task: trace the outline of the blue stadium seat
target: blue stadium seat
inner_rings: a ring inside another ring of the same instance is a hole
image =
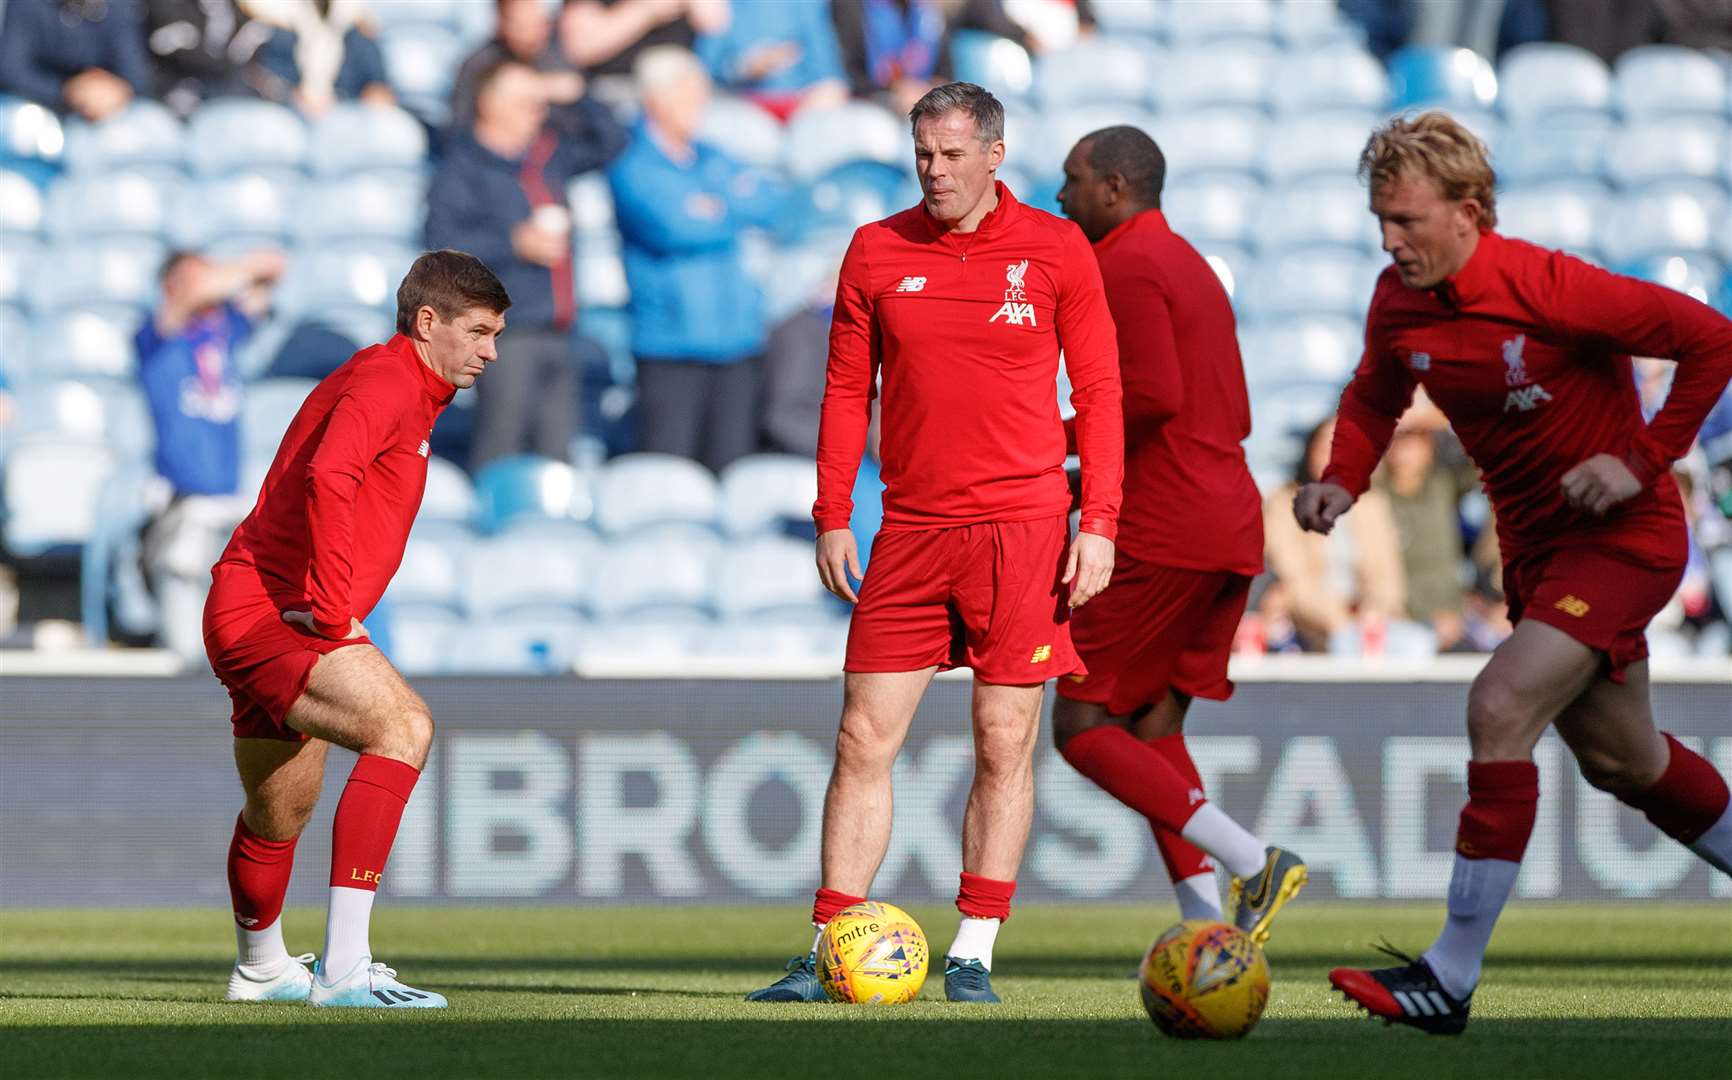
[[[1040,116],[1038,126],[1020,131],[1012,140],[1007,117],[1007,154],[1017,167],[1027,169],[1034,182],[1027,190],[1018,192],[1018,197],[1032,203],[1042,188],[1059,180],[1065,158],[1078,140],[1096,130],[1120,124],[1134,126],[1154,135],[1156,117],[1146,106],[1130,103],[1083,105],[1056,112],[1049,112]],[[1169,157],[1169,176],[1174,171]]]
[[[0,169],[0,234],[13,235],[36,235],[43,229],[44,201],[40,190],[25,174],[9,169]]]
[[[1171,3],[1166,6],[1165,31],[1174,46],[1187,48],[1206,43],[1227,40],[1265,41],[1273,39],[1277,29],[1277,5],[1270,0],[1232,0],[1226,3],[1216,0],[1208,3]]]
[[[1043,109],[1050,113],[1074,107],[1118,103],[1129,104],[1146,102],[1153,90],[1150,73],[1161,64],[1151,62],[1161,55],[1150,43],[1134,39],[1106,39],[1097,37],[1083,40],[1068,48],[1042,54],[1034,68],[1034,85]]]
[[[897,210],[906,175],[900,168],[879,162],[860,161],[845,164],[800,189],[798,205],[787,215],[791,230],[790,239],[827,231],[853,231],[858,226],[882,219]]]
[[[15,384],[23,375],[24,368],[30,351],[27,340],[29,323],[21,309],[11,304],[0,303],[0,384]]]
[[[663,604],[636,616],[626,616],[593,623],[591,632],[580,646],[578,660],[579,666],[599,665],[602,669],[616,674],[622,667],[634,673],[663,673],[701,651],[716,625],[706,608],[691,605]]]
[[[1468,49],[1445,46],[1408,46],[1398,50],[1390,57],[1391,107],[1397,111],[1413,107],[1488,108],[1496,102],[1499,87],[1498,76],[1488,60]]]
[[[480,507],[479,524],[488,531],[496,531],[521,518],[546,518],[582,521],[591,517],[594,504],[590,485],[584,476],[564,462],[532,455],[514,455],[489,462],[474,477]]]
[[[950,34],[949,47],[956,80],[979,84],[1001,98],[1026,98],[1034,85],[1034,73],[1031,59],[1026,49],[1014,42],[991,33],[975,30],[959,29]]]
[[[73,121],[66,125],[65,165],[74,172],[99,172],[127,168],[150,167],[179,169],[183,163],[185,130],[181,122],[163,105],[146,99],[137,99],[119,113],[100,123]]]
[[[1611,106],[1611,80],[1609,68],[1597,56],[1580,47],[1553,42],[1540,42],[1518,46],[1504,55],[1499,70],[1499,106],[1504,116],[1515,121],[1528,123],[1559,114],[1608,111]]]
[[[1285,252],[1260,260],[1236,298],[1236,306],[1254,320],[1318,314],[1362,318],[1367,309],[1375,280],[1384,262],[1333,247]]]
[[[1209,242],[1243,245],[1249,242],[1250,222],[1263,196],[1263,185],[1252,176],[1224,174],[1199,178],[1187,175],[1168,182],[1163,193],[1162,207],[1173,228],[1194,244]]]
[[[1343,316],[1301,316],[1281,321],[1251,324],[1240,332],[1241,352],[1248,380],[1254,385],[1293,380],[1334,381],[1344,385],[1359,361],[1363,345],[1362,322]]]
[[[467,551],[462,578],[463,607],[473,617],[482,617],[530,605],[549,604],[576,606],[584,601],[587,583],[598,555],[594,543],[577,544],[561,537],[521,533],[491,537]]]
[[[1272,88],[1269,80],[1279,53],[1264,45],[1247,43],[1221,45],[1170,51],[1152,75],[1152,100],[1163,110],[1187,110],[1220,106],[1266,108],[1270,101]],[[1205,8],[1210,5],[1185,5]]]
[[[391,648],[389,658],[400,671],[410,676],[446,673],[453,670],[459,655],[473,641],[461,616],[445,606],[393,602],[389,610]]]
[[[1262,171],[1272,185],[1286,185],[1312,176],[1354,177],[1361,152],[1379,119],[1373,114],[1330,113],[1311,117],[1295,117],[1272,126],[1266,138],[1260,163]]]
[[[619,308],[626,307],[630,300],[630,288],[618,242],[614,237],[603,235],[592,238],[576,252],[573,271],[573,285],[575,298],[580,309],[592,307]]]
[[[761,618],[770,619],[786,616],[835,616],[836,607],[815,573],[811,543],[784,537],[763,537],[736,542],[722,549],[713,567],[713,605],[721,617],[739,619]]]
[[[155,425],[142,389],[132,380],[119,381],[103,380],[97,387],[103,401],[105,442],[120,461],[136,461],[146,459],[153,451],[156,444]]]
[[[616,537],[664,525],[714,527],[718,519],[720,497],[717,482],[708,470],[696,462],[670,454],[632,453],[611,459],[596,478],[596,524],[605,534]]]
[[[1618,57],[1613,67],[1613,97],[1627,121],[1640,121],[1663,116],[1690,114],[1724,118],[1732,117],[1732,79],[1725,67],[1708,52],[1683,46],[1649,45],[1628,50]]]
[[[326,177],[373,169],[419,170],[426,163],[427,134],[420,123],[406,111],[394,107],[344,103],[335,107],[312,125],[309,163],[314,174]]]
[[[1287,0],[1279,5],[1275,18],[1275,33],[1290,51],[1321,50],[1344,46],[1365,47],[1365,32],[1341,13],[1336,3]]]
[[[387,36],[406,28],[455,30],[465,19],[464,8],[477,6],[470,0],[414,0],[407,2],[386,0],[388,2],[368,4],[368,15],[378,27],[381,36]]]
[[[153,302],[157,293],[157,276],[167,250],[160,242],[129,238],[97,243],[82,243],[57,247],[24,264],[24,286],[28,291],[32,307],[40,313],[63,306],[98,304],[144,306]],[[4,271],[0,269],[0,300],[4,300]],[[7,244],[9,250],[20,246]]]
[[[6,515],[1,535],[8,551],[21,556],[35,556],[55,547],[84,544],[96,527],[96,510],[103,486],[116,464],[113,453],[100,442],[47,438],[24,441],[13,447],[0,468],[0,490],[6,491]]]
[[[44,250],[38,242],[27,237],[9,236],[0,245],[0,303],[15,309],[23,308],[30,293],[32,281],[38,273]]]
[[[13,97],[0,96],[0,161],[28,162],[49,165],[59,162],[65,149],[65,135],[60,120],[52,111],[38,104]]]
[[[14,419],[11,427],[0,432],[9,443],[47,438],[92,443],[105,442],[106,409],[101,393],[91,384],[73,379],[56,379],[51,371],[40,371],[37,376],[11,388],[14,398]]]
[[[1262,252],[1274,252],[1287,248],[1329,244],[1340,245],[1357,251],[1372,252],[1380,250],[1381,238],[1376,220],[1369,211],[1367,190],[1349,175],[1335,177],[1315,176],[1298,184],[1269,191],[1258,208],[1251,233]]]
[[[418,529],[411,532],[400,565],[387,590],[387,595],[393,605],[438,605],[455,611],[462,606],[463,567],[470,558],[473,545],[462,542],[441,531],[429,532]]]
[[[239,172],[183,186],[179,191],[167,224],[170,239],[177,247],[204,248],[220,238],[242,239],[256,245],[277,244],[288,238],[299,216],[299,183],[269,172]]]
[[[725,658],[737,664],[740,670],[748,670],[753,663],[785,664],[790,662],[810,664],[822,670],[836,670],[844,660],[847,635],[847,620],[832,616],[802,621],[751,619],[724,621],[705,632],[694,648],[700,656],[716,659]]]
[[[1169,180],[1192,179],[1207,173],[1228,173],[1245,174],[1256,173],[1269,126],[1265,117],[1258,111],[1245,109],[1211,109],[1160,114],[1145,129],[1159,145],[1166,159]]]
[[[740,161],[763,168],[780,168],[784,152],[784,134],[781,124],[766,111],[745,99],[726,94],[717,94],[706,109],[699,131],[698,139],[720,149]]]
[[[316,380],[299,378],[267,378],[247,385],[244,390],[241,418],[241,437],[246,450],[269,457],[275,454],[288,428],[307,397],[317,385]]]
[[[382,35],[379,43],[389,81],[408,110],[432,123],[443,124],[449,116],[449,96],[456,72],[469,48],[466,42],[453,35],[449,26],[441,25],[420,26],[411,25],[390,29]],[[416,5],[377,5],[383,7]]]
[[[767,324],[773,326],[802,308],[812,305],[827,307],[834,301],[838,273],[849,241],[848,233],[822,232],[808,237],[797,245],[777,249],[773,266],[773,287],[765,291],[764,308]]]
[[[347,239],[378,239],[409,247],[420,247],[425,220],[425,193],[422,185],[410,183],[394,172],[378,175],[361,174],[310,185],[305,189],[296,230],[303,243],[316,243]]]
[[[445,457],[435,454],[429,456],[427,477],[417,520],[443,521],[467,524],[476,520],[479,510],[479,499],[467,473],[459,466]]]
[[[720,520],[725,531],[733,537],[781,532],[792,526],[808,531],[811,526],[811,507],[816,498],[816,464],[810,459],[790,454],[755,454],[740,459],[727,466],[720,478]]]
[[[687,618],[709,610],[712,599],[711,570],[719,545],[713,540],[705,541],[689,537],[627,536],[602,551],[589,584],[587,606],[599,619],[644,618],[661,614]]]
[[[1500,233],[1591,258],[1597,254],[1600,227],[1607,212],[1609,192],[1599,181],[1577,180],[1573,181],[1555,181],[1515,188],[1499,194],[1497,204]]]
[[[364,249],[321,246],[296,250],[277,294],[278,309],[285,315],[300,316],[314,315],[332,306],[357,306],[388,309],[393,306],[398,285],[419,253],[414,249],[382,244]]]
[[[572,670],[584,642],[596,632],[578,612],[547,607],[538,610],[515,612],[490,618],[473,626],[465,646],[452,662],[452,668],[474,673],[505,675],[552,675]]]
[[[1671,288],[1684,293],[1703,303],[1716,304],[1719,300],[1719,291],[1727,273],[1716,258],[1699,254],[1672,254],[1651,256],[1616,268],[1619,272]]]
[[[301,171],[306,167],[309,138],[307,126],[296,112],[271,102],[223,98],[205,105],[191,114],[186,133],[186,156],[190,169],[197,175],[217,176],[236,170],[280,169]]]
[[[1384,66],[1361,46],[1347,44],[1327,48],[1291,51],[1279,58],[1270,80],[1272,104],[1281,114],[1311,114],[1320,110],[1340,108],[1380,112],[1387,110],[1390,99],[1390,82]]]
[[[1619,127],[1611,117],[1603,114],[1576,114],[1551,118],[1529,126],[1512,126],[1501,141],[1493,162],[1499,182],[1525,184],[1555,179],[1596,178],[1601,175],[1606,149]]]
[[[1613,266],[1658,254],[1709,254],[1716,250],[1724,230],[1732,227],[1732,212],[1724,189],[1714,184],[1671,182],[1653,185],[1614,201],[1600,234],[1600,250]]]
[[[1605,172],[1616,185],[1632,187],[1656,180],[1700,180],[1732,185],[1732,125],[1709,118],[1673,117],[1649,119],[1627,125],[1610,140],[1605,152]]]
[[[1095,17],[1099,31],[1112,37],[1131,36],[1158,38],[1165,32],[1168,5],[1156,3],[1106,3],[1095,5]]]
[[[912,168],[912,143],[907,123],[883,106],[858,100],[835,108],[801,110],[792,117],[785,131],[783,167],[798,182],[809,182],[849,162],[874,161],[907,169]]]
[[[31,367],[47,375],[122,378],[131,377],[136,365],[135,335],[142,320],[123,309],[66,308],[37,319],[32,340]]]
[[[48,233],[60,242],[128,236],[153,238],[161,235],[167,222],[170,197],[158,183],[139,173],[115,172],[86,175],[69,175],[56,182],[49,190],[44,220]]]

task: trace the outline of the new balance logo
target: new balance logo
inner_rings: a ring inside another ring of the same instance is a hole
[[[1029,266],[1029,261],[1025,259],[1018,263],[1007,265],[1006,272],[1008,287],[1004,293],[1005,301],[989,320],[989,324],[1004,318],[1009,325],[1022,326],[1025,320],[1031,326],[1038,326],[1033,304],[1027,301],[1023,282]]]
[[[1590,604],[1573,595],[1567,595],[1552,606],[1556,609],[1576,618],[1580,618],[1586,615],[1590,610]]]
[[[1408,1016],[1419,1016],[1448,1015],[1451,1011],[1449,1005],[1438,991],[1393,991],[1393,996]]]
[[[1507,393],[1503,409],[1506,414],[1512,411],[1526,412],[1535,409],[1541,402],[1552,401],[1552,396],[1538,383],[1528,386],[1523,386],[1512,389]]]
[[[909,293],[923,291],[928,279],[923,276],[910,276],[903,278],[894,291],[901,293]]]
[[[259,919],[255,917],[250,917],[242,916],[237,914],[235,917],[237,923],[249,929],[258,925]]]
[[[1052,645],[1043,645],[1035,648],[1032,654],[1030,663],[1044,663],[1050,660],[1052,653]]]
[[[1410,368],[1414,371],[1419,372],[1429,371],[1431,364],[1431,358],[1427,352],[1411,352],[1409,359]]]

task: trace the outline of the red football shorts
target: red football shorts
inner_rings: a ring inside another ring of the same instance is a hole
[[[1674,596],[1682,578],[1683,568],[1659,569],[1602,552],[1579,547],[1564,547],[1515,558],[1504,565],[1503,585],[1512,624],[1528,618],[1555,627],[1585,645],[1604,654],[1604,672],[1613,682],[1623,683],[1625,668],[1648,657],[1645,629],[1651,620]]]
[[[213,586],[204,610],[204,639],[210,666],[231,697],[233,737],[273,739],[298,743],[308,737],[285,725],[286,715],[305,690],[313,667],[320,656],[350,645],[371,643],[364,637],[348,641],[331,641],[300,626],[284,622],[276,604],[265,594],[255,571],[219,565],[213,572]]]
[[[1072,632],[1079,654],[1089,670],[1086,676],[1060,680],[1056,690],[1063,698],[1103,705],[1112,716],[1124,716],[1160,701],[1170,689],[1195,697],[1225,701],[1235,689],[1227,676],[1234,637],[1246,607],[1251,578],[1234,572],[1181,569],[1142,562],[1120,551],[1109,588],[1074,613]]]
[[[1069,636],[1068,586],[1062,584],[1069,539],[1067,516],[1029,521],[981,524],[943,529],[882,532],[876,539],[849,630],[845,671],[867,673],[913,671],[928,667],[970,667],[980,681],[1005,685],[1028,685],[1084,670]]]

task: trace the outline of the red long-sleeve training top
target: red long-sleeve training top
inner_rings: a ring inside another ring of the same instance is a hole
[[[1066,514],[1071,499],[1063,470],[1067,438],[1058,411],[1056,380],[1061,347],[1073,389],[1083,480],[1082,530],[1114,539],[1123,464],[1123,434],[1115,331],[1092,250],[1075,224],[1021,204],[999,183],[998,204],[971,234],[948,232],[921,205],[856,230],[842,267],[833,318],[818,450],[818,496],[813,512],[819,532],[847,527],[852,509],[851,493],[866,440],[875,381],[881,372],[881,446],[885,529],[929,529]]]
[[[339,640],[349,635],[351,618],[364,619],[379,600],[399,566],[426,482],[430,436],[436,419],[455,394],[455,388],[421,361],[408,338],[396,334],[387,343],[362,350],[315,387],[288,428],[252,511],[238,527],[216,567],[217,574],[255,573],[263,596],[277,611],[310,609],[320,635]]]
[[[1418,383],[1444,413],[1483,474],[1505,560],[1566,543],[1589,543],[1659,567],[1682,566],[1686,556],[1682,505],[1669,465],[1687,452],[1704,419],[1732,377],[1732,322],[1680,292],[1601,270],[1578,259],[1488,231],[1480,235],[1475,252],[1459,272],[1431,291],[1408,288],[1391,267],[1380,277],[1367,319],[1365,357],[1343,396],[1326,479],[1362,493]],[[1599,518],[1568,505],[1560,479],[1576,465],[1601,452],[1621,458],[1646,485],[1641,493]],[[1631,368],[1630,355],[1670,358],[1678,365],[1666,404],[1650,423],[1644,424]]]
[[[1126,461],[1118,548],[1133,556],[1161,566],[1256,575],[1263,570],[1262,500],[1245,460],[1242,443],[1251,431],[1251,413],[1231,303],[1216,274],[1195,248],[1173,231],[1160,210],[1147,210],[1118,225],[1095,245],[1109,306],[1117,326],[1123,396]]]

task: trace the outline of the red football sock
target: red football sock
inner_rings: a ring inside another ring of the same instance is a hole
[[[1016,887],[1015,881],[1003,881],[986,878],[964,871],[960,874],[960,882],[956,905],[963,915],[970,918],[1008,920],[1010,912],[1010,903]]]
[[[235,920],[242,927],[250,931],[264,930],[276,922],[282,911],[290,879],[297,840],[273,841],[260,837],[247,827],[242,817],[238,816],[228,854],[227,871]]]
[[[1468,802],[1460,814],[1456,852],[1467,859],[1496,859],[1516,863],[1521,861],[1535,824],[1539,791],[1537,766],[1530,761],[1500,761],[1496,762],[1469,762],[1468,767]]]
[[[866,898],[847,894],[826,888],[816,890],[811,922],[817,926],[824,926],[840,911],[853,905],[865,902]]]
[[[1190,783],[1162,753],[1117,725],[1107,724],[1086,729],[1069,739],[1061,749],[1062,756],[1077,770],[1122,803],[1148,819],[1152,825],[1179,832],[1197,809],[1189,800]]]
[[[1682,744],[1669,733],[1663,733],[1671,752],[1668,764],[1659,780],[1644,792],[1619,797],[1628,805],[1642,812],[1654,826],[1685,845],[1693,843],[1725,814],[1732,799],[1732,791],[1711,763]]]
[[[1198,875],[1213,872],[1214,866],[1208,855],[1195,845],[1183,839],[1176,830],[1151,821],[1151,826],[1157,846],[1168,871],[1170,880],[1176,883]],[[1204,800],[1203,781],[1189,753],[1182,734],[1177,733],[1149,740],[1148,745],[1160,754],[1188,782],[1187,799],[1198,805]]]
[[[363,753],[356,762],[336,809],[333,828],[331,886],[377,891],[405,806],[420,772],[402,761]]]

